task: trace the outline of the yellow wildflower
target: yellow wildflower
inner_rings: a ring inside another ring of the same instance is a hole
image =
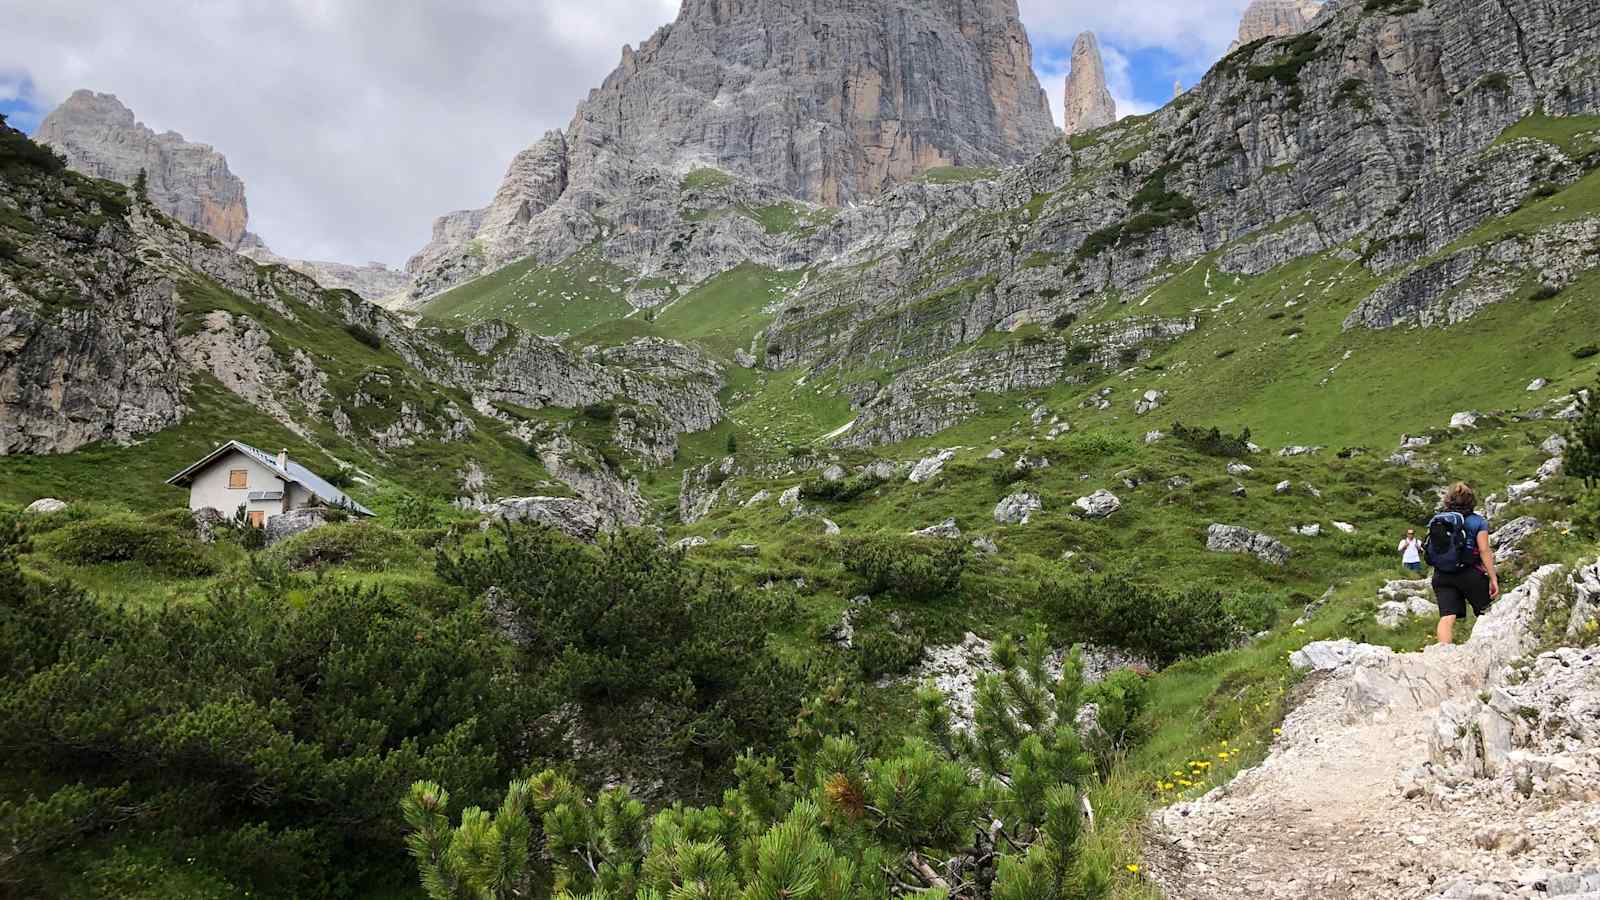
[[[1138,874],[1141,868],[1136,864],[1128,864],[1126,867],[1127,871],[1133,874]]]

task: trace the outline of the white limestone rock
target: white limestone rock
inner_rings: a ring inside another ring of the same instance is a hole
[[[1107,490],[1099,490],[1087,496],[1078,498],[1073,505],[1083,517],[1091,519],[1104,519],[1114,514],[1120,510],[1122,505],[1120,499]]]

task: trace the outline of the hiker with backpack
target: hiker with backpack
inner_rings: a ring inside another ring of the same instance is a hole
[[[1452,644],[1456,619],[1466,616],[1469,604],[1475,615],[1482,616],[1499,597],[1500,591],[1494,556],[1489,543],[1489,522],[1475,511],[1476,493],[1464,483],[1457,483],[1445,493],[1443,510],[1430,519],[1424,551],[1428,564],[1434,568],[1432,583],[1440,613],[1437,635],[1438,644]]]

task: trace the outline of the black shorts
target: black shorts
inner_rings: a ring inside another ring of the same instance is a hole
[[[1474,613],[1481,616],[1491,607],[1490,582],[1487,574],[1473,567],[1457,572],[1435,572],[1432,583],[1441,616],[1465,617],[1469,602]]]

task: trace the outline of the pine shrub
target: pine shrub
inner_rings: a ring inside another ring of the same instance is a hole
[[[928,601],[952,594],[959,588],[966,561],[966,545],[959,541],[878,535],[848,541],[844,546],[843,561],[846,569],[861,581],[860,589],[869,594],[888,593],[907,601]]]
[[[130,562],[142,563],[165,575],[176,577],[201,577],[217,574],[217,566],[192,531],[183,532],[170,525],[144,521],[130,515],[121,514],[74,523],[41,537],[38,543],[41,549],[64,561],[85,565]]]

